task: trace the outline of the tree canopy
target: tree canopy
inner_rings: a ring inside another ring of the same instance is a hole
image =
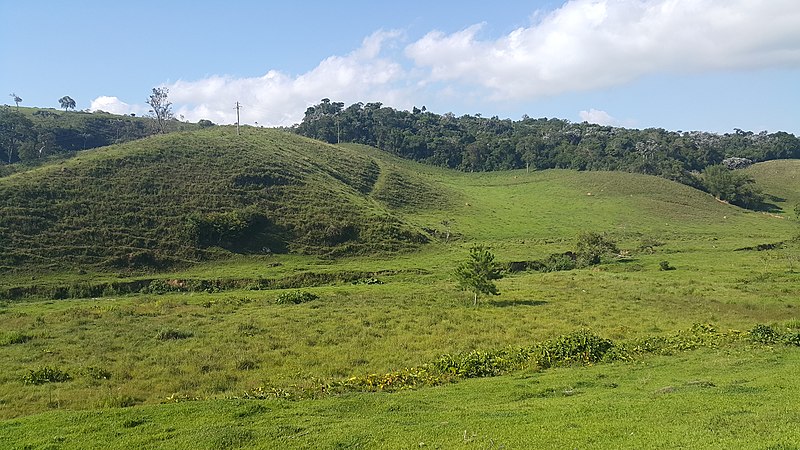
[[[469,259],[458,266],[454,273],[461,289],[471,291],[474,295],[472,304],[477,305],[479,295],[500,295],[494,280],[503,278],[500,270],[494,262],[494,255],[484,246],[478,245],[471,248]]]
[[[345,108],[343,103],[325,99],[306,110],[303,121],[294,128],[298,134],[332,143],[353,142],[374,146],[402,157],[430,164],[466,171],[487,171],[525,168],[534,169],[567,168],[581,170],[617,170],[656,175],[702,189],[703,181],[696,174],[731,157],[746,158],[755,162],[777,159],[800,158],[800,139],[789,133],[755,133],[738,129],[732,133],[722,134],[694,131],[668,131],[660,128],[630,129],[549,118],[536,119],[525,116],[517,121],[495,117],[485,118],[478,114],[456,117],[453,113],[437,114],[427,111],[425,107],[402,111],[387,107],[380,103],[355,103]]]
[[[59,102],[61,107],[66,111],[70,109],[75,109],[76,105],[76,102],[72,98],[68,96],[65,96],[61,98],[60,97]]]

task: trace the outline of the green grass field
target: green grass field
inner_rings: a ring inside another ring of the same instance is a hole
[[[113,270],[89,257],[84,270],[69,269],[69,251],[48,262],[0,272],[0,283],[9,288],[150,279],[179,283],[221,280],[292,280],[320,298],[303,304],[275,304],[276,297],[286,289],[255,289],[235,284],[219,292],[166,292],[64,299],[33,297],[0,302],[0,440],[12,448],[344,448],[796,448],[797,390],[792,380],[800,351],[795,347],[739,343],[623,362],[539,370],[534,367],[502,376],[390,393],[346,393],[296,401],[234,399],[253,389],[300,387],[425,365],[441,355],[522,347],[585,328],[618,343],[671,334],[708,322],[720,329],[748,331],[758,323],[796,330],[800,314],[800,227],[792,212],[777,215],[743,210],[683,185],[650,176],[615,172],[525,171],[467,174],[419,165],[358,145],[329,146],[270,130],[248,129],[238,145],[230,129],[220,127],[195,133],[170,135],[87,152],[72,160],[0,178],[0,190],[12,198],[46,179],[53,189],[100,180],[109,188],[92,190],[84,201],[105,211],[92,216],[111,231],[119,225],[113,217],[114,192],[128,192],[125,208],[136,218],[170,212],[158,229],[126,221],[126,232],[149,233],[155,248],[180,235],[171,227],[209,198],[229,209],[241,208],[251,198],[262,198],[265,206],[282,208],[282,225],[300,228],[310,216],[317,223],[362,224],[376,216],[389,217],[405,231],[427,235],[429,243],[408,245],[401,237],[384,247],[378,237],[388,229],[365,224],[358,241],[339,243],[359,250],[354,257],[304,251],[316,228],[305,228],[289,242],[292,254],[258,254],[205,247],[206,257],[179,256],[190,262],[158,271]],[[568,271],[511,273],[497,283],[501,294],[471,307],[471,294],[458,291],[451,273],[473,244],[490,245],[499,262],[530,261],[573,249],[581,231],[603,232],[617,243],[624,257],[608,257],[598,266]],[[798,161],[775,161],[747,169],[765,191],[790,205],[799,195],[790,180]],[[260,170],[304,180],[300,185],[282,184],[283,197],[258,197],[267,191],[229,189],[231,179]],[[14,210],[18,217],[35,217],[34,206],[52,215],[47,239],[75,248],[58,230],[85,219],[55,214],[71,210],[58,202],[42,202]],[[70,382],[24,385],[25,375],[44,366],[70,373]],[[14,243],[10,251],[47,256],[48,247],[19,232],[4,241]],[[152,172],[173,156],[182,170]],[[351,283],[352,273],[378,279],[383,284]],[[136,191],[132,180],[139,180],[147,174],[152,190]],[[92,173],[101,167],[117,176],[112,182]],[[249,156],[238,163],[225,144],[239,151]],[[180,191],[185,185],[197,190],[198,199]],[[106,245],[99,238],[81,245]],[[676,270],[659,270],[664,260]]]

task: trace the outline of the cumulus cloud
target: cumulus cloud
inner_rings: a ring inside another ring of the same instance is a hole
[[[621,85],[647,75],[779,67],[800,67],[800,4],[795,0],[569,0],[556,10],[532,12],[530,24],[501,36],[485,36],[484,24],[476,24],[451,34],[434,30],[409,44],[401,31],[378,31],[366,37],[360,47],[349,53],[328,57],[306,73],[294,74],[268,69],[263,75],[246,78],[218,75],[196,80],[181,80],[167,84],[176,115],[191,121],[207,119],[217,123],[233,123],[236,119],[235,102],[242,103],[241,122],[283,127],[300,122],[307,107],[326,97],[344,103],[379,101],[399,109],[439,101],[449,108],[510,102],[523,102],[543,97]],[[91,108],[120,113],[147,113],[147,106],[129,105],[114,97],[98,97]],[[580,119],[598,123],[620,125],[619,121],[601,110],[580,111]]]
[[[407,107],[408,97],[402,81],[407,77],[400,63],[380,54],[387,43],[398,39],[403,35],[398,31],[378,31],[364,39],[360,48],[344,56],[330,56],[306,73],[294,76],[272,69],[261,77],[237,78],[226,76],[216,76],[194,81],[180,81],[166,85],[170,90],[170,100],[177,106],[176,115],[182,115],[188,120],[208,119],[218,123],[232,123],[236,121],[235,101],[242,103],[241,123],[287,126],[300,121],[306,108],[326,97],[338,101],[351,102],[375,100]]]
[[[581,120],[587,122],[600,125],[609,126],[619,126],[620,122],[615,118],[605,111],[601,110],[591,109],[589,111],[583,110],[579,112],[579,116]]]
[[[101,96],[94,99],[89,106],[90,111],[103,111],[115,114],[123,115],[133,113],[140,115],[146,113],[150,109],[146,106],[138,105],[131,105],[114,96]]]
[[[800,8],[796,0],[771,0],[767,2],[747,0],[572,0],[550,13],[536,13],[530,26],[517,29],[498,39],[480,39],[481,23],[451,34],[434,31],[408,46],[405,53],[420,67],[428,68],[431,81],[458,81],[487,88],[494,99],[500,100],[538,97],[618,85],[648,74],[659,73],[689,73],[713,70],[800,66]]]

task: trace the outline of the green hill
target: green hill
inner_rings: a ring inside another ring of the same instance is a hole
[[[394,251],[412,248],[426,241],[425,235],[401,222],[384,204],[369,195],[377,187],[383,199],[402,194],[406,181],[383,175],[374,158],[279,131],[248,129],[239,137],[232,128],[218,127],[202,131],[156,136],[124,144],[84,152],[72,159],[0,178],[0,198],[5,199],[0,209],[0,265],[19,267],[62,266],[166,267],[184,261],[196,261],[209,257],[218,247],[234,253],[317,253],[335,255]]]
[[[797,439],[796,417],[785,410],[800,394],[791,377],[798,361],[800,278],[796,221],[734,207],[690,187],[652,176],[620,172],[557,170],[467,173],[423,165],[359,144],[330,145],[274,130],[244,128],[242,137],[228,126],[173,134],[82,152],[74,158],[0,178],[0,250],[5,266],[0,282],[5,291],[32,289],[0,300],[0,440],[14,448],[94,448],[99,441],[111,448],[285,448],[522,447],[720,447],[785,448]],[[459,291],[451,275],[473,244],[488,245],[506,270],[497,284],[501,295],[472,304],[472,295]],[[515,263],[536,261],[575,249],[578,232],[601,232],[618,245],[619,254],[604,255],[601,264],[574,270],[510,270]],[[794,200],[791,168],[754,175],[772,195]],[[583,359],[595,344],[604,348],[603,359]],[[128,277],[130,267],[163,271]],[[143,289],[116,290],[115,283],[139,283]],[[664,417],[692,417],[688,420],[665,423]]]
[[[620,172],[553,170],[527,172],[522,170],[469,174],[422,165],[356,143],[334,146],[275,130],[248,128],[238,137],[232,128],[217,127],[205,130],[170,134],[83,152],[76,157],[0,178],[0,197],[7,199],[0,207],[0,266],[22,270],[33,268],[110,268],[161,269],[231,254],[297,253],[336,256],[393,252],[413,249],[432,239],[492,243],[506,259],[530,258],[532,243],[542,244],[534,252],[566,250],[577,233],[587,230],[608,232],[623,240],[638,240],[648,235],[679,238],[715,235],[715,239],[731,237],[732,229],[753,244],[769,238],[771,226],[762,215],[717,202],[709,195],[678,183],[651,176]]]
[[[744,172],[753,177],[757,185],[763,189],[764,193],[769,196],[769,200],[791,215],[796,205],[800,205],[800,160],[778,160],[759,163],[746,168]]]

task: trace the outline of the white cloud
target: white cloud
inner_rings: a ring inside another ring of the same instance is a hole
[[[380,55],[387,42],[399,39],[402,35],[397,31],[378,31],[364,39],[360,48],[344,56],[331,56],[321,62],[313,69],[301,75],[293,76],[272,69],[261,77],[241,78],[216,76],[194,81],[180,81],[166,85],[170,90],[170,99],[176,106],[176,115],[182,115],[189,121],[208,119],[217,123],[234,123],[236,119],[235,104],[238,100],[243,106],[241,110],[241,123],[288,126],[300,121],[306,108],[324,98],[350,103],[360,101],[380,101],[400,107],[408,107],[408,96],[402,82],[408,76],[399,63]]]
[[[115,114],[123,115],[133,113],[140,115],[147,113],[149,107],[140,105],[131,105],[122,101],[118,98],[114,96],[101,96],[92,100],[89,110],[92,111],[103,111]]]
[[[793,0],[570,0],[554,11],[532,13],[531,24],[499,37],[485,37],[483,24],[476,24],[454,33],[431,32],[397,52],[392,50],[407,42],[400,31],[378,31],[365,38],[360,47],[343,56],[330,56],[306,73],[292,74],[270,69],[262,76],[239,78],[220,74],[197,80],[182,80],[167,84],[176,115],[193,122],[205,118],[221,124],[236,122],[235,102],[242,103],[241,122],[288,126],[301,121],[306,108],[324,98],[350,103],[377,101],[402,109],[437,101],[451,110],[492,107],[485,102],[522,102],[547,96],[617,86],[647,75],[777,67],[800,67],[800,5]],[[120,113],[147,113],[147,106],[129,105],[114,97],[98,97],[90,108]],[[610,124],[622,124],[602,110],[580,111],[581,120]]]
[[[609,126],[619,126],[620,122],[615,118],[605,111],[601,110],[591,109],[589,111],[583,110],[579,112],[579,116],[581,120],[587,122],[600,125]]]
[[[687,73],[713,70],[800,66],[800,4],[795,0],[771,0],[767,2],[752,0],[572,0],[548,14],[533,14],[536,22],[494,40],[480,39],[481,24],[450,34],[433,31],[407,47],[406,53],[419,67],[428,68],[431,81],[461,82],[485,87],[495,100],[533,98],[618,85],[648,74],[668,72]]]

